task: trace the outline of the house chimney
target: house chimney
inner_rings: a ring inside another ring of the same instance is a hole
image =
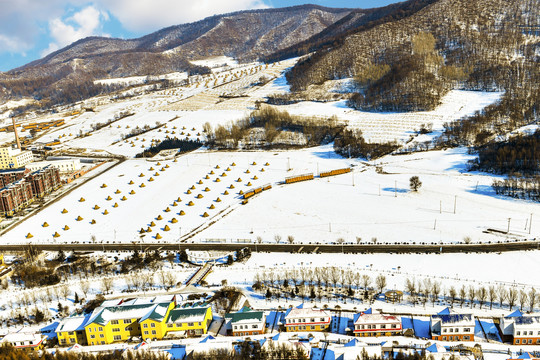
[[[18,134],[16,127],[15,119],[13,116],[12,119],[13,125],[15,137],[18,149],[21,150],[22,150]]]

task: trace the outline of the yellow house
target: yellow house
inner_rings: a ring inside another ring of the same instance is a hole
[[[89,345],[94,345],[109,344],[114,342],[125,341],[134,336],[140,337],[144,334],[143,338],[160,339],[163,337],[163,332],[157,330],[163,328],[163,323],[169,312],[176,305],[173,300],[161,302],[148,302],[137,300],[109,306],[102,306],[94,310],[91,317],[85,326],[86,337]],[[148,334],[143,333],[148,330]],[[145,325],[147,326],[142,330]]]
[[[211,306],[206,307],[184,308],[176,308],[170,311],[165,322],[167,333],[182,332],[189,336],[199,336],[207,333],[208,329],[213,317]]]
[[[158,306],[142,318],[139,320],[141,335],[144,340],[150,339],[162,339],[166,335],[167,329],[166,331],[165,321],[171,310],[175,307],[175,303],[171,302],[167,307],[163,306]]]
[[[288,311],[285,316],[285,327],[287,332],[295,331],[326,331],[329,329],[331,322],[331,315],[324,310],[313,308],[306,308],[301,307],[297,308],[293,308]]]
[[[89,314],[85,316],[72,316],[62,319],[56,329],[59,346],[70,346],[75,344],[86,345],[88,344],[85,331],[85,326],[92,314]]]

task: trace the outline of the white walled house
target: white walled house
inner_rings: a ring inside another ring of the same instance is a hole
[[[231,313],[226,315],[226,319],[230,320],[230,324],[233,336],[246,336],[264,334],[266,326],[266,317],[263,311],[254,311],[245,308],[240,311],[235,313]]]
[[[474,341],[475,320],[472,314],[439,314],[431,316],[430,324],[431,336],[432,340],[447,341]]]
[[[322,331],[326,330],[330,327],[331,319],[331,314],[321,309],[313,308],[292,308],[287,313],[285,317],[285,327],[287,332],[296,331]]]
[[[356,314],[354,318],[354,329],[353,331],[355,336],[365,337],[378,336],[389,336],[400,335],[402,332],[402,327],[401,320],[395,316],[380,314],[368,314],[363,313],[359,314]]]

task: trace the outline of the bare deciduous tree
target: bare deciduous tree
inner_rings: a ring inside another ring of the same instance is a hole
[[[453,306],[455,299],[457,296],[457,292],[454,286],[451,286],[449,290],[449,295],[451,302],[451,306],[453,309]]]
[[[512,310],[513,306],[515,305],[519,295],[518,290],[513,287],[512,287],[508,290],[507,297],[508,301],[510,310]]]
[[[480,309],[482,309],[483,304],[484,304],[487,297],[488,293],[487,289],[483,286],[479,288],[477,292],[477,297],[479,301]]]
[[[105,277],[101,279],[101,289],[104,294],[108,294],[111,289],[112,289],[113,285],[113,278],[109,277]]]
[[[475,288],[471,285],[468,288],[468,295],[470,302],[470,306],[472,309],[474,301],[477,295],[477,292]]]
[[[496,288],[492,285],[488,288],[488,297],[490,304],[490,310],[492,309],[494,301],[496,300],[497,294]]]
[[[80,284],[81,291],[82,291],[85,297],[86,297],[89,291],[90,287],[90,282],[88,281],[82,281]]]
[[[538,296],[535,289],[533,288],[531,288],[528,294],[528,299],[529,311],[532,312],[533,312],[535,304],[536,304]]]
[[[387,281],[385,276],[381,274],[379,274],[376,279],[376,285],[379,291],[379,293],[382,293],[387,284]]]

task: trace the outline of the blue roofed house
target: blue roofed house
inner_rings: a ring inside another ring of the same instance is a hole
[[[449,314],[442,314],[432,315],[430,321],[431,340],[448,341],[474,341],[475,320],[472,314],[461,314],[451,313]]]

